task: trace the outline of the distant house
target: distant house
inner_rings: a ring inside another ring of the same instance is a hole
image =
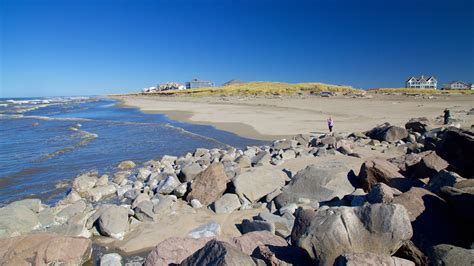
[[[202,88],[209,87],[214,87],[214,83],[210,81],[201,80],[195,79],[194,79],[189,82],[186,82],[186,89]]]
[[[406,82],[406,88],[425,89],[437,89],[437,82],[436,78],[432,76],[428,77],[426,77],[422,75],[421,77],[415,77],[413,76],[409,78]]]
[[[443,90],[474,90],[474,84],[470,84],[460,81],[453,81],[453,82],[446,84],[443,86]]]

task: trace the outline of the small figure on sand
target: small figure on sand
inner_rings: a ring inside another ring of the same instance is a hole
[[[446,126],[449,122],[450,116],[450,110],[446,108],[444,111],[444,123]]]
[[[333,121],[332,117],[330,117],[327,119],[327,123],[329,131],[330,132],[332,133],[332,131],[334,124],[334,119]]]

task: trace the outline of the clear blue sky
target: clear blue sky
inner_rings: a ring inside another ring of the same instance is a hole
[[[64,0],[59,1],[25,0],[0,0],[0,76],[0,97],[104,94],[136,90],[162,82],[171,81],[183,82],[195,78],[208,79],[220,83],[234,78],[249,81],[266,80],[270,81],[301,82],[314,81],[351,85],[362,88],[385,87],[401,87],[409,75],[434,75],[443,83],[458,79],[474,83],[474,0],[427,1],[402,0],[384,1],[331,0],[319,1],[259,1],[255,0],[225,1],[171,0],[167,1],[115,0],[94,1]]]

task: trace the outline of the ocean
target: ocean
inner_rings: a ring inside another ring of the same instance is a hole
[[[24,198],[38,198],[47,204],[53,204],[63,197],[70,188],[73,178],[82,172],[93,170],[98,170],[100,174],[113,174],[121,161],[132,160],[139,164],[152,159],[158,159],[164,154],[180,156],[199,148],[223,148],[227,146],[242,148],[251,145],[262,145],[266,142],[239,137],[232,133],[219,130],[211,126],[197,125],[175,121],[162,114],[145,114],[134,108],[121,107],[118,101],[102,97],[51,97],[45,98],[0,99],[0,205]]]

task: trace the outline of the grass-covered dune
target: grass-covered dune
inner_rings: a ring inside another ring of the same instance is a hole
[[[386,93],[395,94],[474,94],[474,90],[445,90],[427,89],[423,89],[401,88],[377,88],[375,89],[369,89],[368,92],[371,93],[382,94]]]
[[[320,83],[299,83],[295,84],[275,82],[248,82],[250,83],[235,84],[219,87],[204,88],[185,90],[180,91],[174,90],[157,92],[152,94],[165,95],[191,95],[199,96],[222,95],[230,96],[233,95],[278,95],[302,93],[316,93],[326,91],[344,93],[348,92],[357,93],[364,93],[364,91],[352,88],[351,86],[345,86]]]

